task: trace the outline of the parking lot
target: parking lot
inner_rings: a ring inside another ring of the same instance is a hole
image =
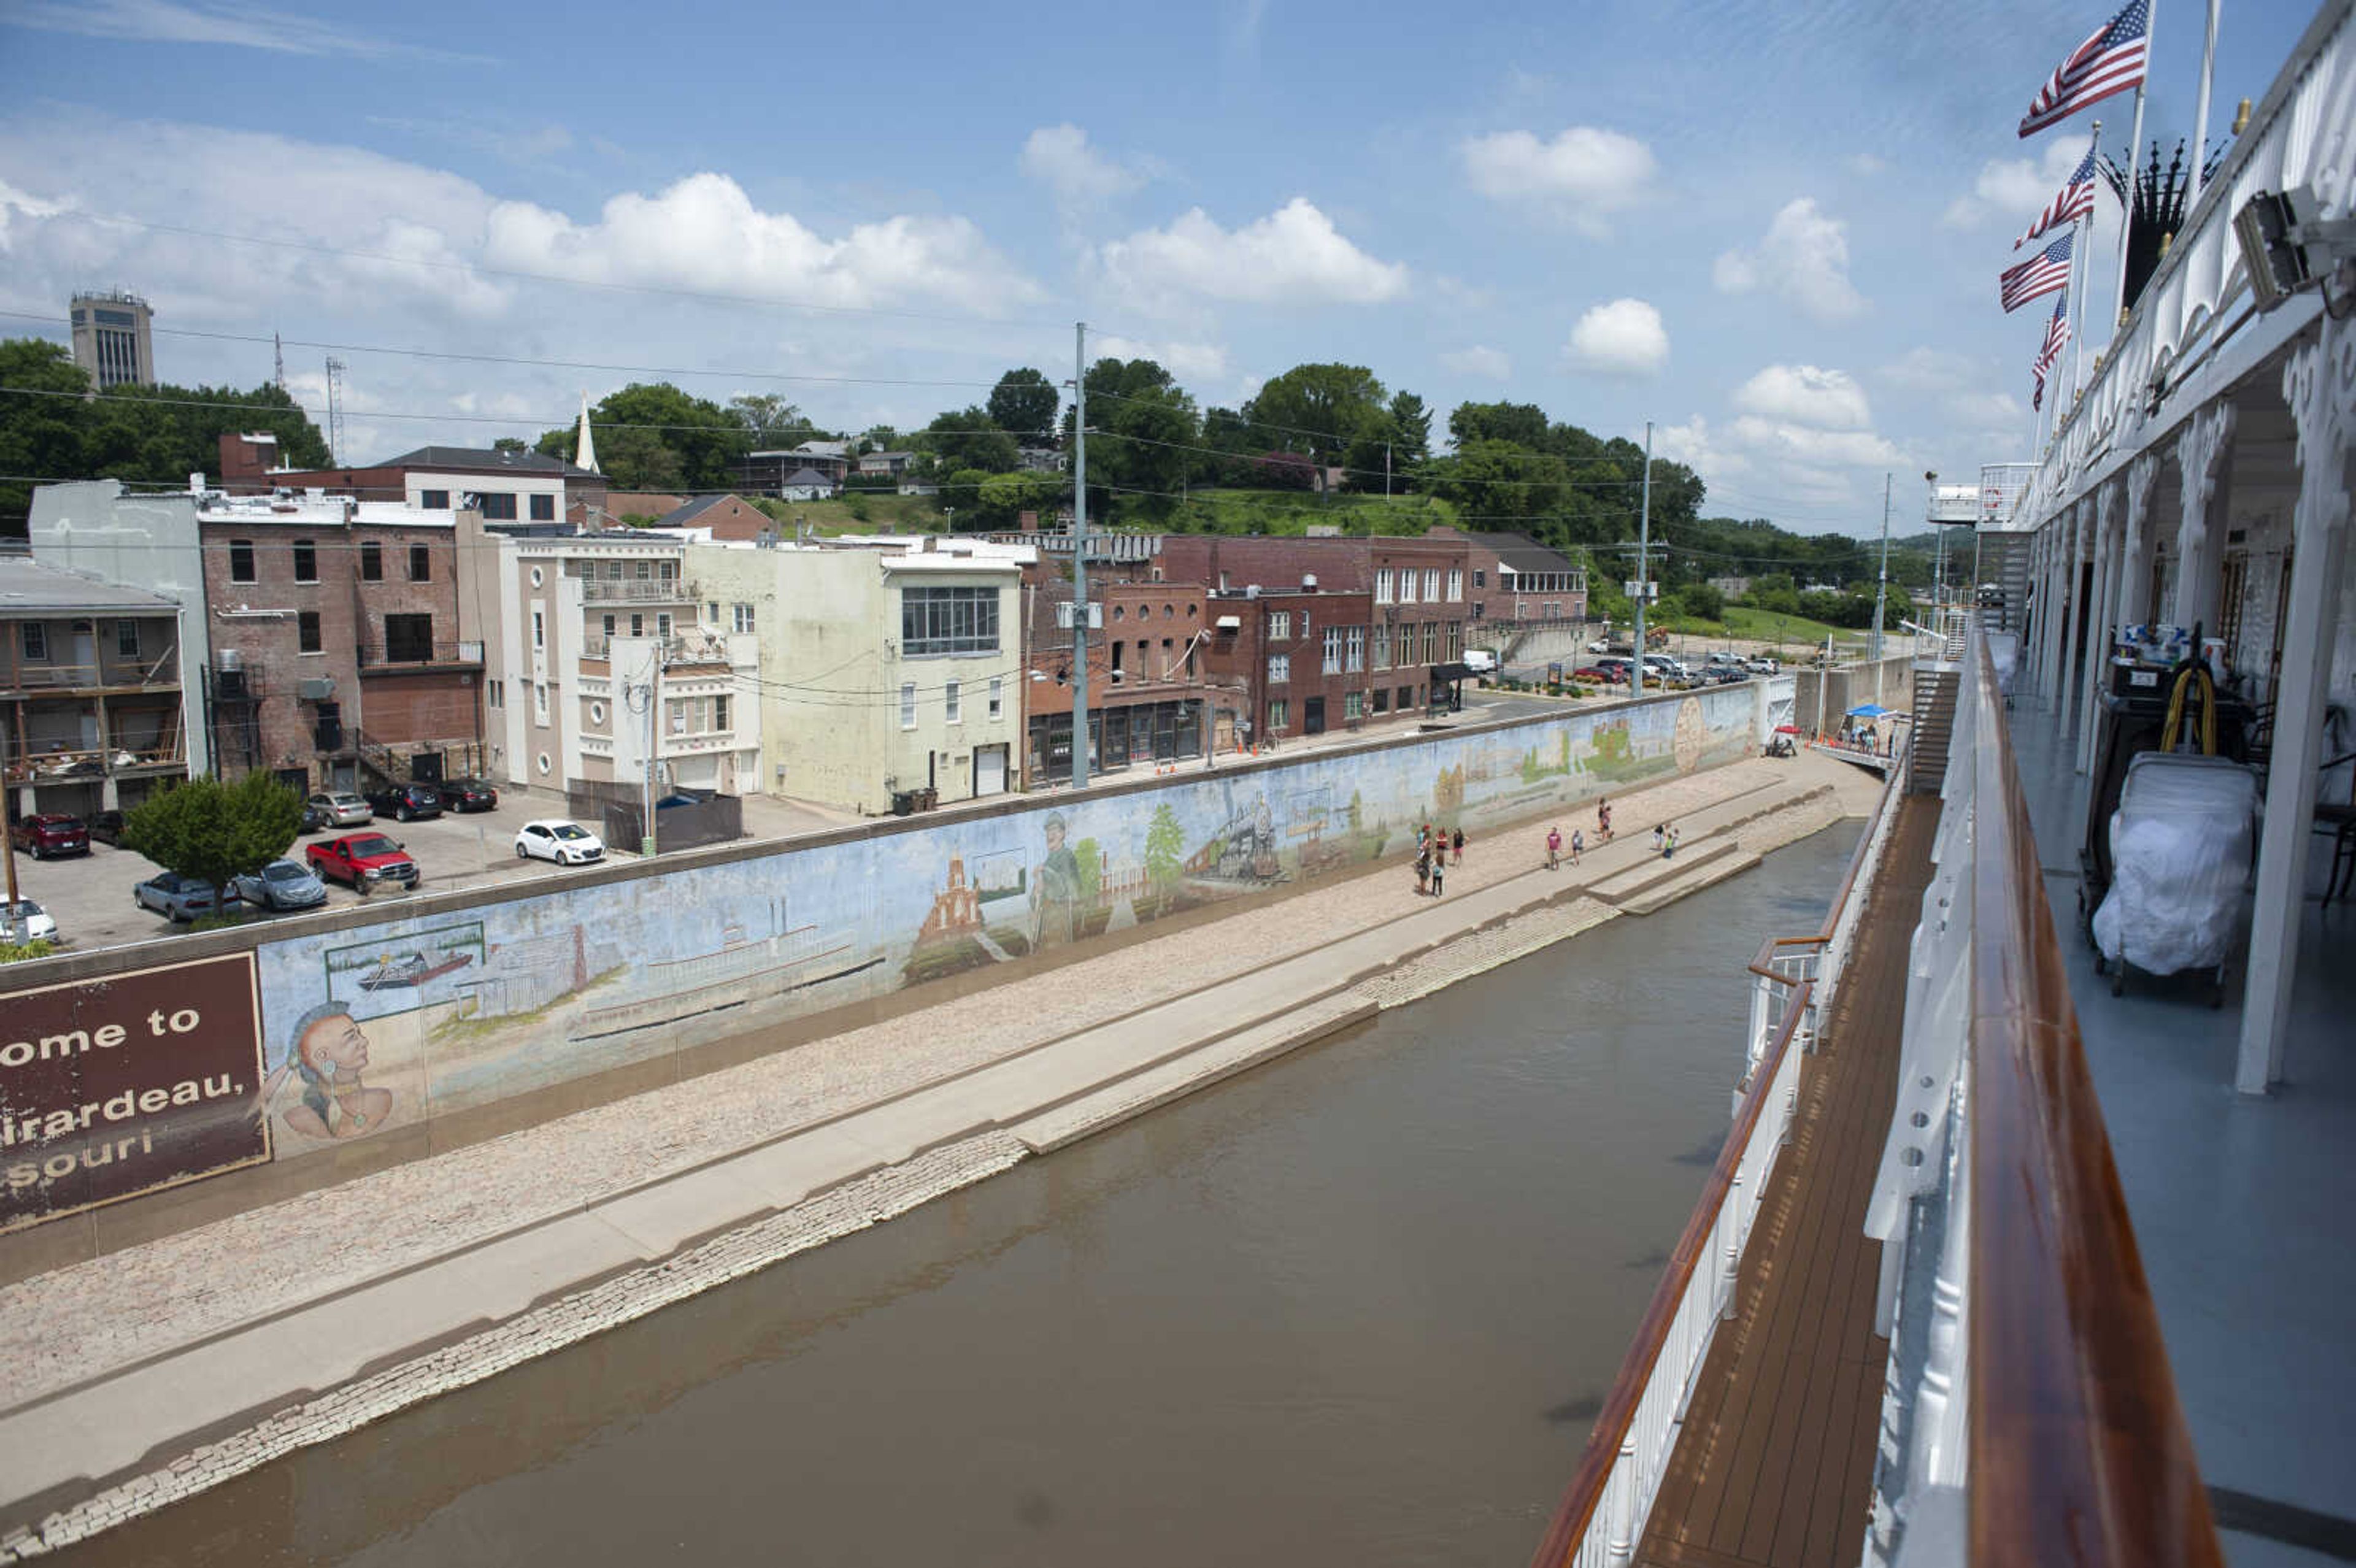
[[[88,857],[38,861],[19,851],[15,857],[20,895],[39,903],[58,923],[60,943],[70,950],[106,947],[165,937],[183,928],[134,904],[132,889],[160,869],[133,850],[94,842]],[[403,846],[420,866],[426,891],[570,873],[543,860],[518,860],[513,848],[517,831],[525,821],[562,813],[544,801],[504,799],[496,810],[400,824],[381,819],[374,828]],[[396,904],[402,893],[388,890],[364,901],[350,889],[330,882],[327,908]],[[300,862],[306,845],[369,828],[356,827],[303,836],[287,853]],[[262,920],[279,918],[236,906],[240,912]]]

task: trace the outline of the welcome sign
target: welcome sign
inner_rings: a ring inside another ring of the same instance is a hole
[[[57,986],[10,997],[0,1028],[0,1232],[269,1159],[269,1135],[260,1110],[262,1057],[253,958],[242,954],[139,971],[98,982]]]

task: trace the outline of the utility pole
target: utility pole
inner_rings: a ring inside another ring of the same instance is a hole
[[[1649,505],[1653,423],[1649,420],[1646,424],[1644,464],[1640,516],[1640,528],[1634,613],[1634,643],[1632,660],[1632,697],[1642,696],[1644,687],[1646,643],[1645,604],[1648,589],[1649,539]]]
[[[1076,790],[1087,787],[1090,739],[1087,708],[1087,659],[1086,637],[1089,617],[1085,558],[1087,543],[1085,440],[1087,426],[1085,383],[1087,327],[1084,322],[1076,324],[1075,431],[1074,466],[1075,485],[1073,538],[1074,556],[1073,645],[1073,742],[1072,787]]]
[[[1387,440],[1385,443],[1386,465],[1385,469],[1386,482],[1385,496],[1387,500],[1392,497],[1392,443]]]
[[[661,650],[659,644],[651,650],[648,680],[645,687],[648,718],[648,742],[642,768],[642,830],[640,855],[650,859],[657,854],[658,837],[655,820],[654,784],[659,733]]]
[[[1891,475],[1885,473],[1885,500],[1876,603],[1872,630],[1870,656],[1877,663],[1882,658],[1888,574],[1887,571],[1891,501]]]
[[[1933,627],[1942,638],[1945,635],[1944,614],[1946,594],[1945,531],[1936,516],[1936,471],[1926,471],[1925,479],[1928,489],[1926,514],[1936,537],[1933,615]]]

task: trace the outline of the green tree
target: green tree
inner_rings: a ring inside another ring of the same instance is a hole
[[[1693,582],[1679,590],[1678,596],[1687,614],[1696,618],[1713,622],[1723,620],[1726,601],[1721,591],[1707,582]]]
[[[952,472],[936,498],[937,504],[952,513],[964,515],[968,531],[985,531],[991,527],[981,495],[993,475],[977,468],[961,468]],[[955,519],[952,516],[950,527],[955,528]]]
[[[1460,447],[1452,458],[1435,464],[1430,489],[1477,518],[1529,519],[1525,530],[1550,543],[1560,540],[1558,517],[1568,493],[1568,473],[1560,458],[1533,452],[1511,442],[1477,439]]]
[[[590,411],[600,466],[617,489],[717,491],[740,484],[743,460],[754,447],[753,433],[737,414],[665,382],[636,383],[607,396]],[[566,426],[544,432],[535,445],[538,452],[570,462],[575,457],[577,427]]]
[[[991,475],[980,482],[976,502],[976,525],[992,530],[1007,530],[1017,526],[1022,512],[1041,509],[1046,492],[1038,475],[1023,473]]]
[[[990,418],[1001,429],[1015,435],[1020,443],[1041,445],[1052,437],[1061,400],[1059,389],[1041,371],[1026,367],[1007,370],[991,392],[986,408]]]
[[[680,455],[656,432],[636,428],[619,428],[595,433],[599,466],[615,488],[626,491],[677,492],[688,487],[688,476]],[[572,433],[563,433],[566,451],[548,453],[571,460]],[[548,452],[547,437],[542,438],[541,451]]]
[[[0,478],[0,514],[8,532],[21,534],[29,510],[30,478],[75,478],[92,473],[85,464],[87,411],[81,396],[90,389],[90,380],[63,346],[37,339],[0,340],[0,385],[60,396],[0,396],[0,474],[27,478]]]
[[[817,430],[796,405],[775,394],[743,394],[730,399],[726,412],[747,432],[748,451],[788,449],[819,435]]]
[[[1147,874],[1163,908],[1167,907],[1178,887],[1183,871],[1183,831],[1173,808],[1166,803],[1158,805],[1149,821],[1144,860]]]
[[[1243,411],[1268,446],[1313,453],[1329,462],[1344,461],[1355,444],[1371,438],[1379,467],[1380,443],[1387,432],[1384,405],[1388,395],[1380,380],[1365,367],[1330,363],[1299,364],[1265,383]]]
[[[977,469],[986,474],[1012,472],[1020,467],[1019,445],[981,408],[970,406],[964,410],[942,412],[916,439],[918,449],[930,453],[938,470]]]
[[[1451,416],[1449,425],[1451,437],[1458,449],[1480,442],[1507,442],[1536,451],[1547,446],[1550,425],[1545,411],[1535,405],[1506,402],[1483,403],[1469,401],[1460,404]]]
[[[238,876],[253,874],[286,851],[297,836],[302,812],[300,794],[265,771],[254,770],[230,783],[205,776],[173,784],[125,814],[121,842],[167,869],[220,887]]]
[[[520,437],[508,436],[501,436],[495,439],[492,444],[493,451],[521,453],[528,450],[527,444]]]

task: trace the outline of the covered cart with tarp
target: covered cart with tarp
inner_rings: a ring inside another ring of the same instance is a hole
[[[2114,876],[2091,921],[2098,972],[2109,971],[2114,996],[2122,993],[2128,967],[2157,976],[2210,970],[2213,980],[2212,1006],[2222,1005],[2226,961],[2242,916],[2243,895],[2249,873],[2259,801],[2256,776],[2247,766],[2223,758],[2150,751],[2132,758],[2107,834]]]

